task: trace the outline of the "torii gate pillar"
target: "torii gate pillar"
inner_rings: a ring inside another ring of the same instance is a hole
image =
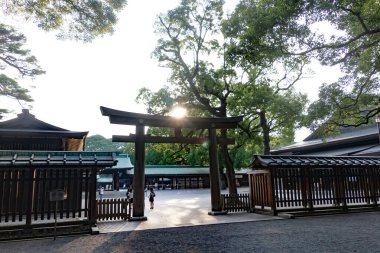
[[[216,129],[213,127],[208,129],[209,133],[209,168],[210,180],[211,202],[211,211],[207,213],[210,215],[216,215],[225,214],[228,212],[221,210],[223,209],[221,200],[220,179],[220,175],[218,159],[217,154],[217,147]]]
[[[145,170],[144,166],[145,154],[144,130],[144,125],[138,124],[136,127],[135,155],[134,175],[133,180],[133,214],[130,220],[135,221],[147,220],[147,216],[144,216],[144,206],[145,200],[144,196],[145,180]]]

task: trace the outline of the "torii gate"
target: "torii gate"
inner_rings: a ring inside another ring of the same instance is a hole
[[[108,116],[111,124],[136,125],[136,133],[128,136],[112,135],[112,142],[135,142],[135,158],[133,184],[133,218],[130,220],[144,220],[148,219],[144,215],[144,199],[145,177],[145,169],[144,165],[145,155],[145,143],[173,143],[196,144],[204,144],[205,138],[186,137],[182,136],[181,128],[198,129],[208,129],[209,153],[209,167],[210,179],[211,201],[211,210],[210,215],[223,214],[222,207],[220,185],[220,175],[217,154],[217,144],[233,144],[235,140],[219,138],[216,135],[216,129],[231,129],[236,128],[238,124],[243,118],[243,116],[219,118],[204,118],[190,117],[176,118],[168,116],[154,115],[150,115],[117,110],[101,106],[100,109],[103,116]],[[150,136],[144,134],[145,126],[152,127],[159,127],[174,128],[175,136],[168,137]]]

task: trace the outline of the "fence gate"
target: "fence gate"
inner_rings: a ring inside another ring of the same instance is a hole
[[[128,202],[127,198],[112,198],[108,199],[96,200],[96,219],[101,221],[108,220],[116,220],[120,219],[125,220],[129,220],[131,216],[132,204]]]
[[[222,200],[223,210],[229,212],[250,212],[250,207],[249,194],[247,193],[242,193],[240,194],[232,195],[226,194],[222,194]]]

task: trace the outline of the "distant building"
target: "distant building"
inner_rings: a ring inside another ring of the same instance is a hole
[[[161,189],[185,189],[208,188],[210,187],[209,171],[209,167],[205,166],[175,165],[145,165],[145,184],[148,186],[156,186]],[[118,162],[116,166],[103,170],[99,176],[98,174],[98,187],[104,187],[105,190],[117,190],[129,187],[133,184],[134,167],[130,161],[130,157],[126,154],[118,154],[117,157]],[[248,186],[248,182],[247,169],[242,169],[240,170],[236,170],[236,180],[238,186]],[[224,177],[221,181],[225,181]]]
[[[307,155],[330,156],[380,156],[380,149],[379,130],[376,124],[372,124],[364,127],[350,127],[341,129],[339,134],[333,136],[321,138],[316,132],[313,133],[301,142],[286,146],[276,149],[271,152],[272,155]]]
[[[118,154],[116,158],[118,162],[116,166],[103,170],[98,176],[97,183],[98,181],[98,188],[103,186],[105,190],[118,190],[121,188],[127,188],[131,183],[128,176],[128,171],[134,167],[131,162],[130,157],[126,154]]]
[[[23,109],[21,114],[18,114],[17,118],[6,121],[0,122],[0,150],[30,150],[53,151],[84,151],[85,139],[88,133],[89,132],[76,132],[67,130],[47,123],[39,120],[26,109]]]

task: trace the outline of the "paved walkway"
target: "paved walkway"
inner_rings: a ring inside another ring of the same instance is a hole
[[[211,209],[210,189],[195,189],[193,190],[164,190],[156,191],[155,208],[151,211],[148,199],[146,197],[145,206],[145,214],[148,219],[147,221],[136,221],[132,222],[124,221],[111,221],[99,222],[98,225],[100,233],[105,233],[127,231],[151,229],[188,226],[240,222],[265,220],[280,219],[279,217],[249,213],[230,213],[227,215],[212,216],[207,214]],[[124,195],[124,193],[109,192],[108,195],[113,197],[117,194]],[[239,192],[247,192],[249,188],[239,188]]]

